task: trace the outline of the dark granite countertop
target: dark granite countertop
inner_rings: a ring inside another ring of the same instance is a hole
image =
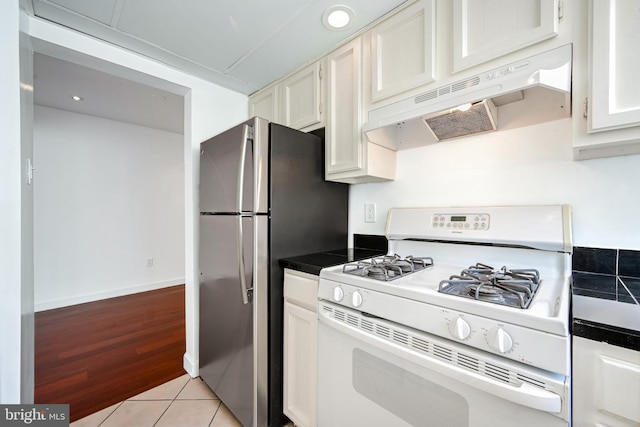
[[[319,275],[322,268],[338,265],[359,260],[366,259],[385,254],[387,250],[360,248],[345,248],[325,252],[310,254],[287,258],[279,260],[280,267],[291,269],[315,275]]]
[[[370,235],[354,234],[354,244],[355,248],[339,248],[332,250],[286,258],[278,260],[281,267],[295,270],[315,275],[319,275],[322,268],[343,264],[386,254],[388,246],[387,237],[376,235]]]

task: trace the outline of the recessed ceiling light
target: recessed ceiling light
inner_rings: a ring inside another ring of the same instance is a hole
[[[75,101],[80,102],[78,101],[83,101],[83,98],[77,95],[72,95],[71,98]]]
[[[324,25],[329,29],[337,31],[346,29],[352,21],[354,17],[354,13],[352,9],[346,6],[342,5],[334,5],[327,9],[323,14],[322,20]]]

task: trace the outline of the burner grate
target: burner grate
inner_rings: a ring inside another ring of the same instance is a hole
[[[524,309],[528,308],[540,284],[539,272],[534,269],[508,269],[504,266],[498,270],[484,264],[479,263],[463,270],[460,275],[453,275],[448,279],[440,282],[438,291],[444,293],[512,307]]]
[[[382,281],[391,281],[398,278],[427,268],[433,266],[433,259],[429,257],[420,257],[408,256],[403,258],[395,254],[393,255],[387,255],[353,263],[344,264],[343,269],[344,273],[356,275]]]

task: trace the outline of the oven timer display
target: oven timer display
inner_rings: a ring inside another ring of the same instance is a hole
[[[431,226],[434,229],[458,231],[484,231],[489,229],[490,215],[483,213],[459,215],[461,214],[444,214],[436,214],[432,215]]]

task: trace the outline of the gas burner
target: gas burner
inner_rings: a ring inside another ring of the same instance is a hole
[[[418,257],[408,256],[404,258],[396,254],[392,255],[387,255],[353,263],[346,264],[342,267],[344,273],[362,276],[382,281],[390,281],[408,274],[433,266],[433,259],[429,257]]]
[[[508,269],[504,266],[498,270],[484,264],[479,263],[466,269],[462,270],[461,274],[452,276],[448,279],[440,282],[438,291],[447,294],[469,298],[524,309],[528,308],[540,283],[539,271],[532,269]]]

